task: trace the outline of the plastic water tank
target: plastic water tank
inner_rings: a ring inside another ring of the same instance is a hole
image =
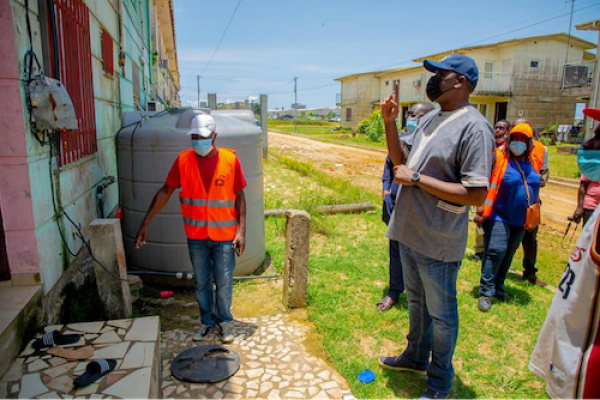
[[[202,113],[211,114],[215,119],[218,136],[216,142],[217,147],[234,149],[240,161],[247,183],[245,193],[247,204],[246,252],[236,261],[235,276],[252,274],[261,266],[265,257],[265,240],[262,149],[262,132],[254,123],[254,114],[248,110],[210,110],[185,108],[159,112],[124,112],[122,118],[122,129],[117,138],[117,146],[120,198],[120,204],[124,214],[122,225],[123,237],[128,266],[132,270],[163,273],[192,272],[192,268],[179,203],[179,191],[175,192],[160,213],[156,215],[150,223],[146,245],[137,250],[133,249],[137,231],[154,195],[163,185],[173,163],[180,152],[190,148],[190,137],[186,135],[193,116]]]

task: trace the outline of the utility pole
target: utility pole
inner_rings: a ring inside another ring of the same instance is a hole
[[[268,158],[268,98],[266,94],[260,94],[260,111],[261,127],[263,138],[263,158]]]
[[[197,75],[197,107],[200,108],[200,75]]]
[[[294,104],[294,108],[296,111],[294,117],[294,131],[296,134],[297,130],[297,112],[298,108],[297,101],[297,77],[295,77],[294,80],[294,91],[295,97]]]
[[[567,49],[566,51],[565,66],[568,62],[569,51],[571,35],[572,21],[575,0],[568,0],[571,1],[571,9],[570,14],[569,29],[568,34]]]

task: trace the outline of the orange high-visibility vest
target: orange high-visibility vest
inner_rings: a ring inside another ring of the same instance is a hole
[[[180,205],[187,237],[191,239],[209,239],[217,241],[228,241],[234,239],[238,225],[238,221],[235,209],[235,200],[234,185],[236,156],[234,150],[218,148],[218,157],[219,157],[215,171],[207,194],[196,161],[197,155],[193,149],[182,151],[179,157],[180,180],[181,182]]]
[[[494,169],[490,181],[490,187],[487,192],[485,201],[483,207],[483,217],[488,217],[490,216],[504,175],[509,162],[509,158],[505,154],[503,149],[496,149],[495,152],[496,159]],[[543,162],[543,158],[545,150],[545,146],[539,141],[534,141],[534,148],[530,155],[529,160],[536,171],[539,175]],[[537,148],[537,153],[535,154]]]
[[[491,176],[490,183],[490,187],[487,192],[485,201],[483,207],[483,217],[489,217],[491,214],[495,200],[509,161],[509,158],[505,156],[503,149],[495,149],[495,162],[494,169]]]
[[[534,146],[530,155],[530,159],[534,168],[539,174],[541,170],[546,149],[545,145],[541,142],[537,140],[534,140]]]

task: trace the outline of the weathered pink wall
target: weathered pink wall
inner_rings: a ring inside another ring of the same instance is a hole
[[[40,263],[36,239],[31,197],[30,181],[25,134],[25,125],[23,105],[14,36],[11,8],[9,0],[0,0],[0,59],[0,118],[0,129],[2,139],[0,143],[0,205],[2,212],[9,264],[13,279],[18,274],[40,274]]]

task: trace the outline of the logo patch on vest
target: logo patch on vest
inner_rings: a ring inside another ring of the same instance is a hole
[[[223,187],[225,184],[225,176],[223,175],[219,175],[215,181],[215,185],[219,187]]]

